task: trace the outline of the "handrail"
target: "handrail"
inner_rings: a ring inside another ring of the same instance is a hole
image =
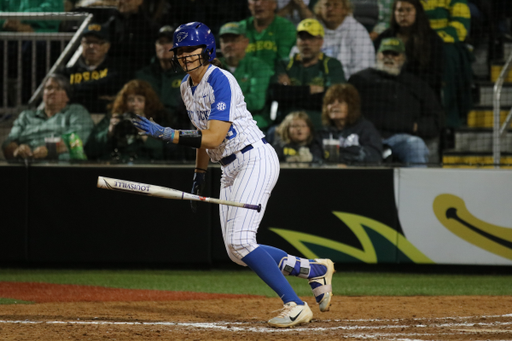
[[[493,155],[494,167],[498,168],[501,161],[501,136],[505,133],[507,124],[511,121],[512,110],[505,121],[503,129],[500,132],[500,103],[501,91],[503,86],[504,80],[511,66],[512,60],[512,53],[508,59],[495,83],[493,91]]]
[[[0,12],[0,19],[33,20],[39,20],[69,21],[71,20],[82,21],[80,26],[76,32],[72,33],[61,33],[57,32],[51,33],[46,32],[16,33],[16,38],[32,38],[40,36],[63,36],[71,38],[64,50],[49,71],[48,74],[55,72],[60,65],[75,51],[79,44],[79,38],[82,32],[93,18],[93,14],[88,13],[48,12]],[[36,100],[40,98],[46,79],[46,76],[30,99],[28,103],[29,106],[33,106]],[[8,33],[0,32],[0,38],[8,39],[14,34],[10,32]]]

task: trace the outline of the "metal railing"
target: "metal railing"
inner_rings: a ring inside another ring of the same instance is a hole
[[[17,112],[33,105],[41,97],[44,81],[37,85],[36,74],[35,69],[42,66],[36,64],[36,50],[35,45],[37,41],[42,41],[46,42],[46,57],[45,74],[47,75],[57,70],[76,50],[80,42],[79,38],[82,32],[91,20],[94,15],[87,13],[65,13],[61,12],[25,13],[1,12],[0,19],[28,20],[77,21],[80,26],[76,32],[46,32],[42,33],[36,32],[25,33],[19,32],[0,32],[0,41],[3,45],[4,53],[2,80],[3,84],[3,92],[1,95],[3,99],[3,103],[0,109],[0,114]],[[22,104],[22,70],[24,66],[22,62],[22,41],[32,42],[31,68],[32,72],[31,79],[31,91],[32,95],[27,104]],[[14,67],[17,69],[16,90],[15,98],[12,108],[8,103],[9,88],[8,69]],[[15,66],[8,64],[7,52],[9,47],[7,41],[12,41],[17,42],[17,52],[18,58]],[[50,43],[55,41],[60,42],[60,49],[61,53],[55,63],[50,68]],[[66,41],[69,43],[64,47]]]
[[[509,71],[512,64],[512,53],[508,59],[495,83],[493,91],[493,160],[495,168],[500,168],[501,158],[501,141],[507,130],[512,118],[512,108],[506,118],[504,123],[500,127],[500,120],[501,104],[500,106],[501,93],[504,81],[507,76]]]

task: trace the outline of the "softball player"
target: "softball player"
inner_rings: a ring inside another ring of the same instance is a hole
[[[175,130],[169,127],[163,127],[140,116],[133,121],[141,133],[173,143],[197,148],[195,173],[192,192],[200,194],[204,186],[206,170],[210,159],[222,165],[221,192],[219,198],[232,201],[261,203],[261,212],[235,207],[220,205],[220,218],[224,242],[230,259],[243,266],[248,266],[268,285],[283,299],[284,307],[279,315],[267,321],[273,327],[288,327],[310,322],[313,315],[308,305],[297,296],[284,275],[292,275],[307,278],[322,312],[329,310],[332,296],[331,282],[334,271],[333,262],[328,259],[310,260],[289,255],[285,252],[274,247],[257,244],[256,234],[272,190],[276,184],[280,171],[278,158],[273,148],[267,142],[247,109],[241,89],[232,75],[212,64],[217,62],[214,36],[206,25],[198,22],[193,22],[179,26],[175,32],[172,50],[174,54],[173,62],[187,73],[181,84],[181,94],[187,109],[188,116],[198,130]]]

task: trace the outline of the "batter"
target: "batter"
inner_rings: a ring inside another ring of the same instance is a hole
[[[222,167],[221,189],[220,198],[224,200],[261,204],[261,212],[235,207],[220,205],[220,217],[224,242],[230,259],[243,266],[248,266],[282,299],[284,306],[280,314],[267,322],[274,327],[289,327],[310,322],[313,314],[309,306],[298,297],[284,276],[291,275],[308,279],[321,311],[329,311],[332,294],[331,282],[334,271],[333,261],[327,259],[310,260],[289,255],[285,251],[257,243],[256,234],[271,193],[277,181],[280,169],[278,158],[274,149],[266,140],[247,109],[241,89],[232,74],[214,65],[218,63],[214,37],[207,25],[197,22],[192,22],[180,26],[175,30],[172,51],[174,64],[187,73],[181,84],[181,94],[187,109],[188,115],[197,130],[175,130],[169,127],[163,127],[140,116],[133,121],[142,134],[177,144],[197,148],[196,161],[192,192],[200,195],[205,183],[205,176],[209,161],[220,163]]]

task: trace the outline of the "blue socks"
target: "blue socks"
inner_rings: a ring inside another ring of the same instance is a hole
[[[284,303],[294,302],[298,305],[304,305],[303,301],[298,297],[289,283],[283,275],[277,264],[273,255],[271,255],[278,252],[276,251],[280,251],[287,255],[282,251],[276,248],[260,246],[241,259],[245,263],[272,289],[277,293]],[[271,254],[265,250],[270,250]]]

